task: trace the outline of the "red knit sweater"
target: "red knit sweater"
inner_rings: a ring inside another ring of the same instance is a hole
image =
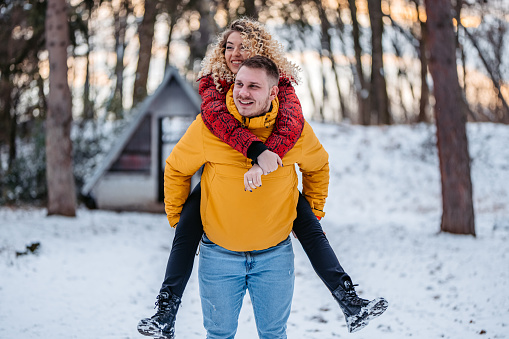
[[[228,113],[226,105],[226,94],[231,84],[225,81],[221,82],[222,88],[222,92],[218,91],[211,75],[200,78],[199,90],[202,100],[201,111],[202,119],[209,130],[220,139],[248,158],[247,152],[252,143],[260,140],[247,129],[242,127],[238,120]],[[279,101],[279,110],[273,132],[266,141],[265,144],[270,150],[278,154],[281,158],[295,145],[301,134],[304,124],[304,119],[300,103],[291,82],[286,78],[281,78],[278,85],[279,89],[278,99]]]

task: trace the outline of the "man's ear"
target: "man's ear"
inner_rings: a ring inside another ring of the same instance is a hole
[[[279,90],[278,86],[272,86],[271,90],[270,91],[270,99],[271,101],[275,99],[277,96],[279,92]]]

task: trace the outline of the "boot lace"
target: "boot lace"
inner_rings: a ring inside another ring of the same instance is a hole
[[[365,302],[365,300],[361,298],[357,295],[354,287],[359,285],[357,284],[353,285],[349,283],[346,287],[345,292],[345,299],[350,303],[357,306],[363,306]]]
[[[169,311],[171,307],[170,305],[169,298],[166,296],[162,295],[158,295],[157,297],[157,301],[155,303],[155,307],[153,308],[158,308],[154,317],[158,317],[162,316],[167,312]]]

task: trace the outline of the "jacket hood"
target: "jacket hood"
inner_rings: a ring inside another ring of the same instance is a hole
[[[255,117],[249,118],[242,116],[238,111],[235,105],[233,97],[233,91],[234,85],[232,85],[229,90],[226,97],[226,102],[228,110],[237,120],[241,122],[242,127],[246,127],[250,129],[255,129],[264,127],[267,128],[273,126],[275,122],[278,113],[279,107],[279,101],[277,97],[272,101],[272,107],[271,111],[263,115]]]

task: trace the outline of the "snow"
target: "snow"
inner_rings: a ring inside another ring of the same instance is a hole
[[[349,334],[340,309],[313,270],[298,241],[293,239],[296,268],[296,284],[288,331],[289,338],[423,338],[509,338],[509,126],[490,124],[468,124],[477,237],[439,233],[441,212],[440,181],[433,125],[366,127],[346,125],[325,125],[313,123],[313,127],[330,155],[331,165],[330,192],[322,225],[343,266],[358,286],[356,291],[365,298],[385,297],[389,302],[389,310],[358,333]],[[164,215],[126,212],[92,211],[80,207],[77,218],[47,217],[44,209],[0,207],[0,338],[144,338],[135,330],[139,319],[153,315],[155,299],[163,277],[174,231],[170,228]],[[196,266],[177,317],[176,338],[204,338]],[[246,297],[236,338],[258,338],[248,296]],[[31,243],[41,243],[37,252],[17,256],[15,252],[25,252]]]

